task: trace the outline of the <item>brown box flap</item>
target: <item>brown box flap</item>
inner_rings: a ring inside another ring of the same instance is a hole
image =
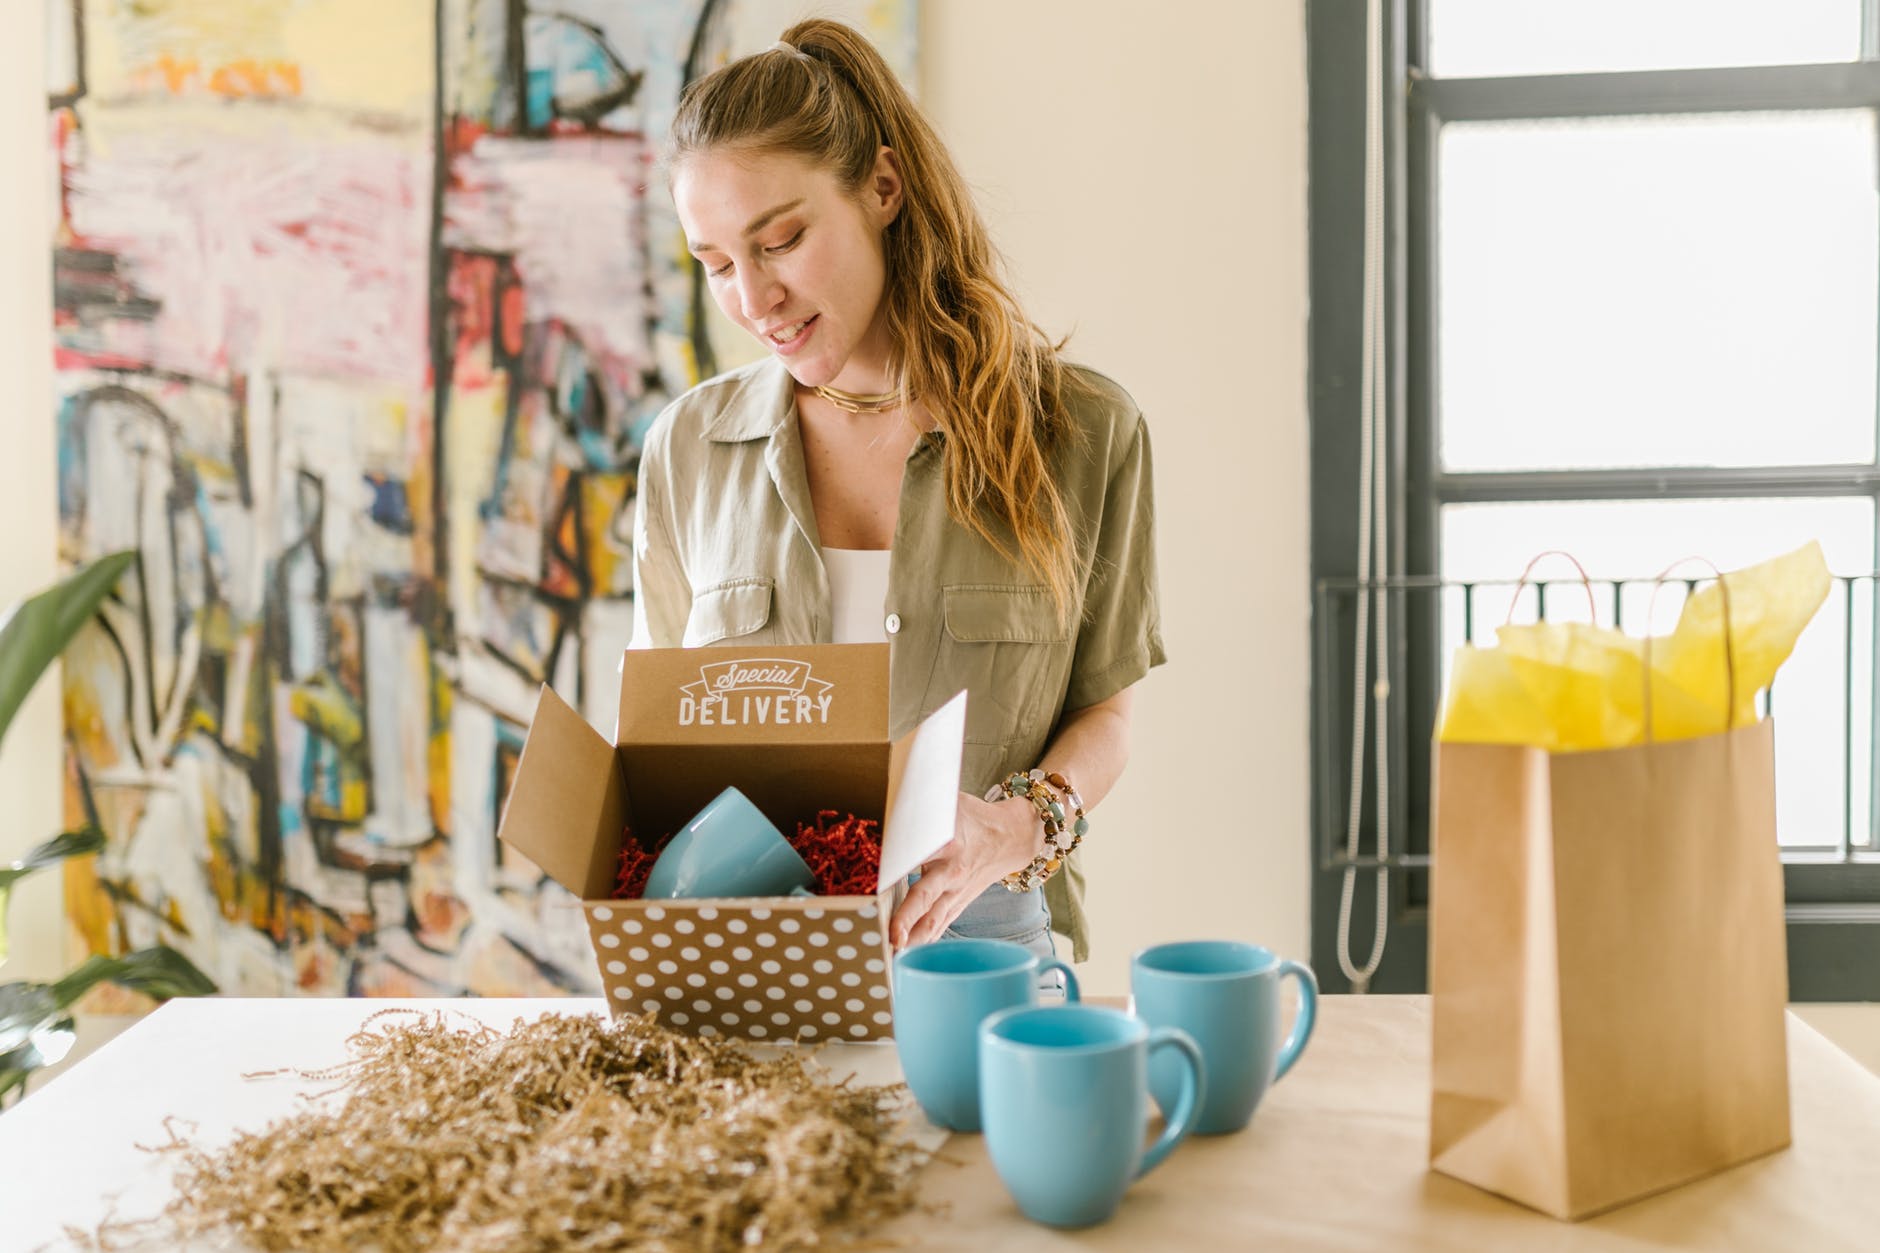
[[[888,645],[847,644],[843,645],[720,647],[685,649],[628,650],[623,660],[618,740],[619,744],[807,743],[830,744],[884,743],[888,738]]]
[[[560,884],[583,899],[608,896],[612,887],[627,810],[627,794],[613,747],[552,689],[544,685],[515,775],[498,837],[531,859]]]

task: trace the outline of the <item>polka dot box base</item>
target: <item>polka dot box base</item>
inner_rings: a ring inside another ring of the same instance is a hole
[[[589,926],[610,1008],[616,1013],[656,1012],[661,1022],[695,1034],[776,1041],[887,1040],[893,1035],[884,900],[872,896],[597,902],[586,903]]]
[[[622,656],[619,718],[612,743],[549,686],[542,687],[522,754],[515,767],[499,833],[500,839],[583,902],[601,979],[614,1013],[657,1012],[662,1022],[682,1031],[764,1041],[875,1041],[892,1039],[887,918],[912,873],[952,839],[957,819],[967,695],[958,692],[897,737],[890,736],[888,646],[871,644],[765,646],[633,650]],[[625,831],[673,832],[728,785],[737,786],[778,825],[824,809],[882,817],[879,891],[871,896],[610,901]]]

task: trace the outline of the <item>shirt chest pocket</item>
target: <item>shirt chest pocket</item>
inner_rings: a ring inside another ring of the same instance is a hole
[[[950,585],[943,589],[946,644],[938,678],[949,694],[962,688],[969,690],[967,741],[979,744],[999,744],[1043,736],[1057,720],[1072,640],[1068,625],[1060,621],[1048,589],[1042,586]]]
[[[773,582],[769,577],[753,576],[732,579],[694,593],[682,639],[683,647],[706,646],[728,640],[743,642],[745,637],[757,636],[769,622],[772,610]]]

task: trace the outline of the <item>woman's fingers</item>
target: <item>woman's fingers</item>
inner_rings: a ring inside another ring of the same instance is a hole
[[[941,894],[943,887],[934,863],[929,863],[923,868],[921,878],[912,886],[890,920],[890,941],[893,948],[900,950],[910,946],[910,936],[915,926],[926,914]]]
[[[912,887],[890,921],[890,940],[895,948],[900,949],[937,938],[965,906],[952,903],[961,893],[961,873],[956,864],[943,853],[926,864],[919,879]],[[937,927],[927,926],[936,915],[942,918]]]
[[[910,926],[908,943],[909,947],[938,940],[966,908],[976,894],[966,886],[953,886],[942,892],[921,917]]]

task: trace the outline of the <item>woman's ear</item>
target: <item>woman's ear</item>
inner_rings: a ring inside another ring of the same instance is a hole
[[[895,220],[903,206],[904,196],[904,183],[898,156],[890,147],[882,146],[878,152],[874,168],[867,179],[865,204],[877,220],[878,226],[884,228]]]

